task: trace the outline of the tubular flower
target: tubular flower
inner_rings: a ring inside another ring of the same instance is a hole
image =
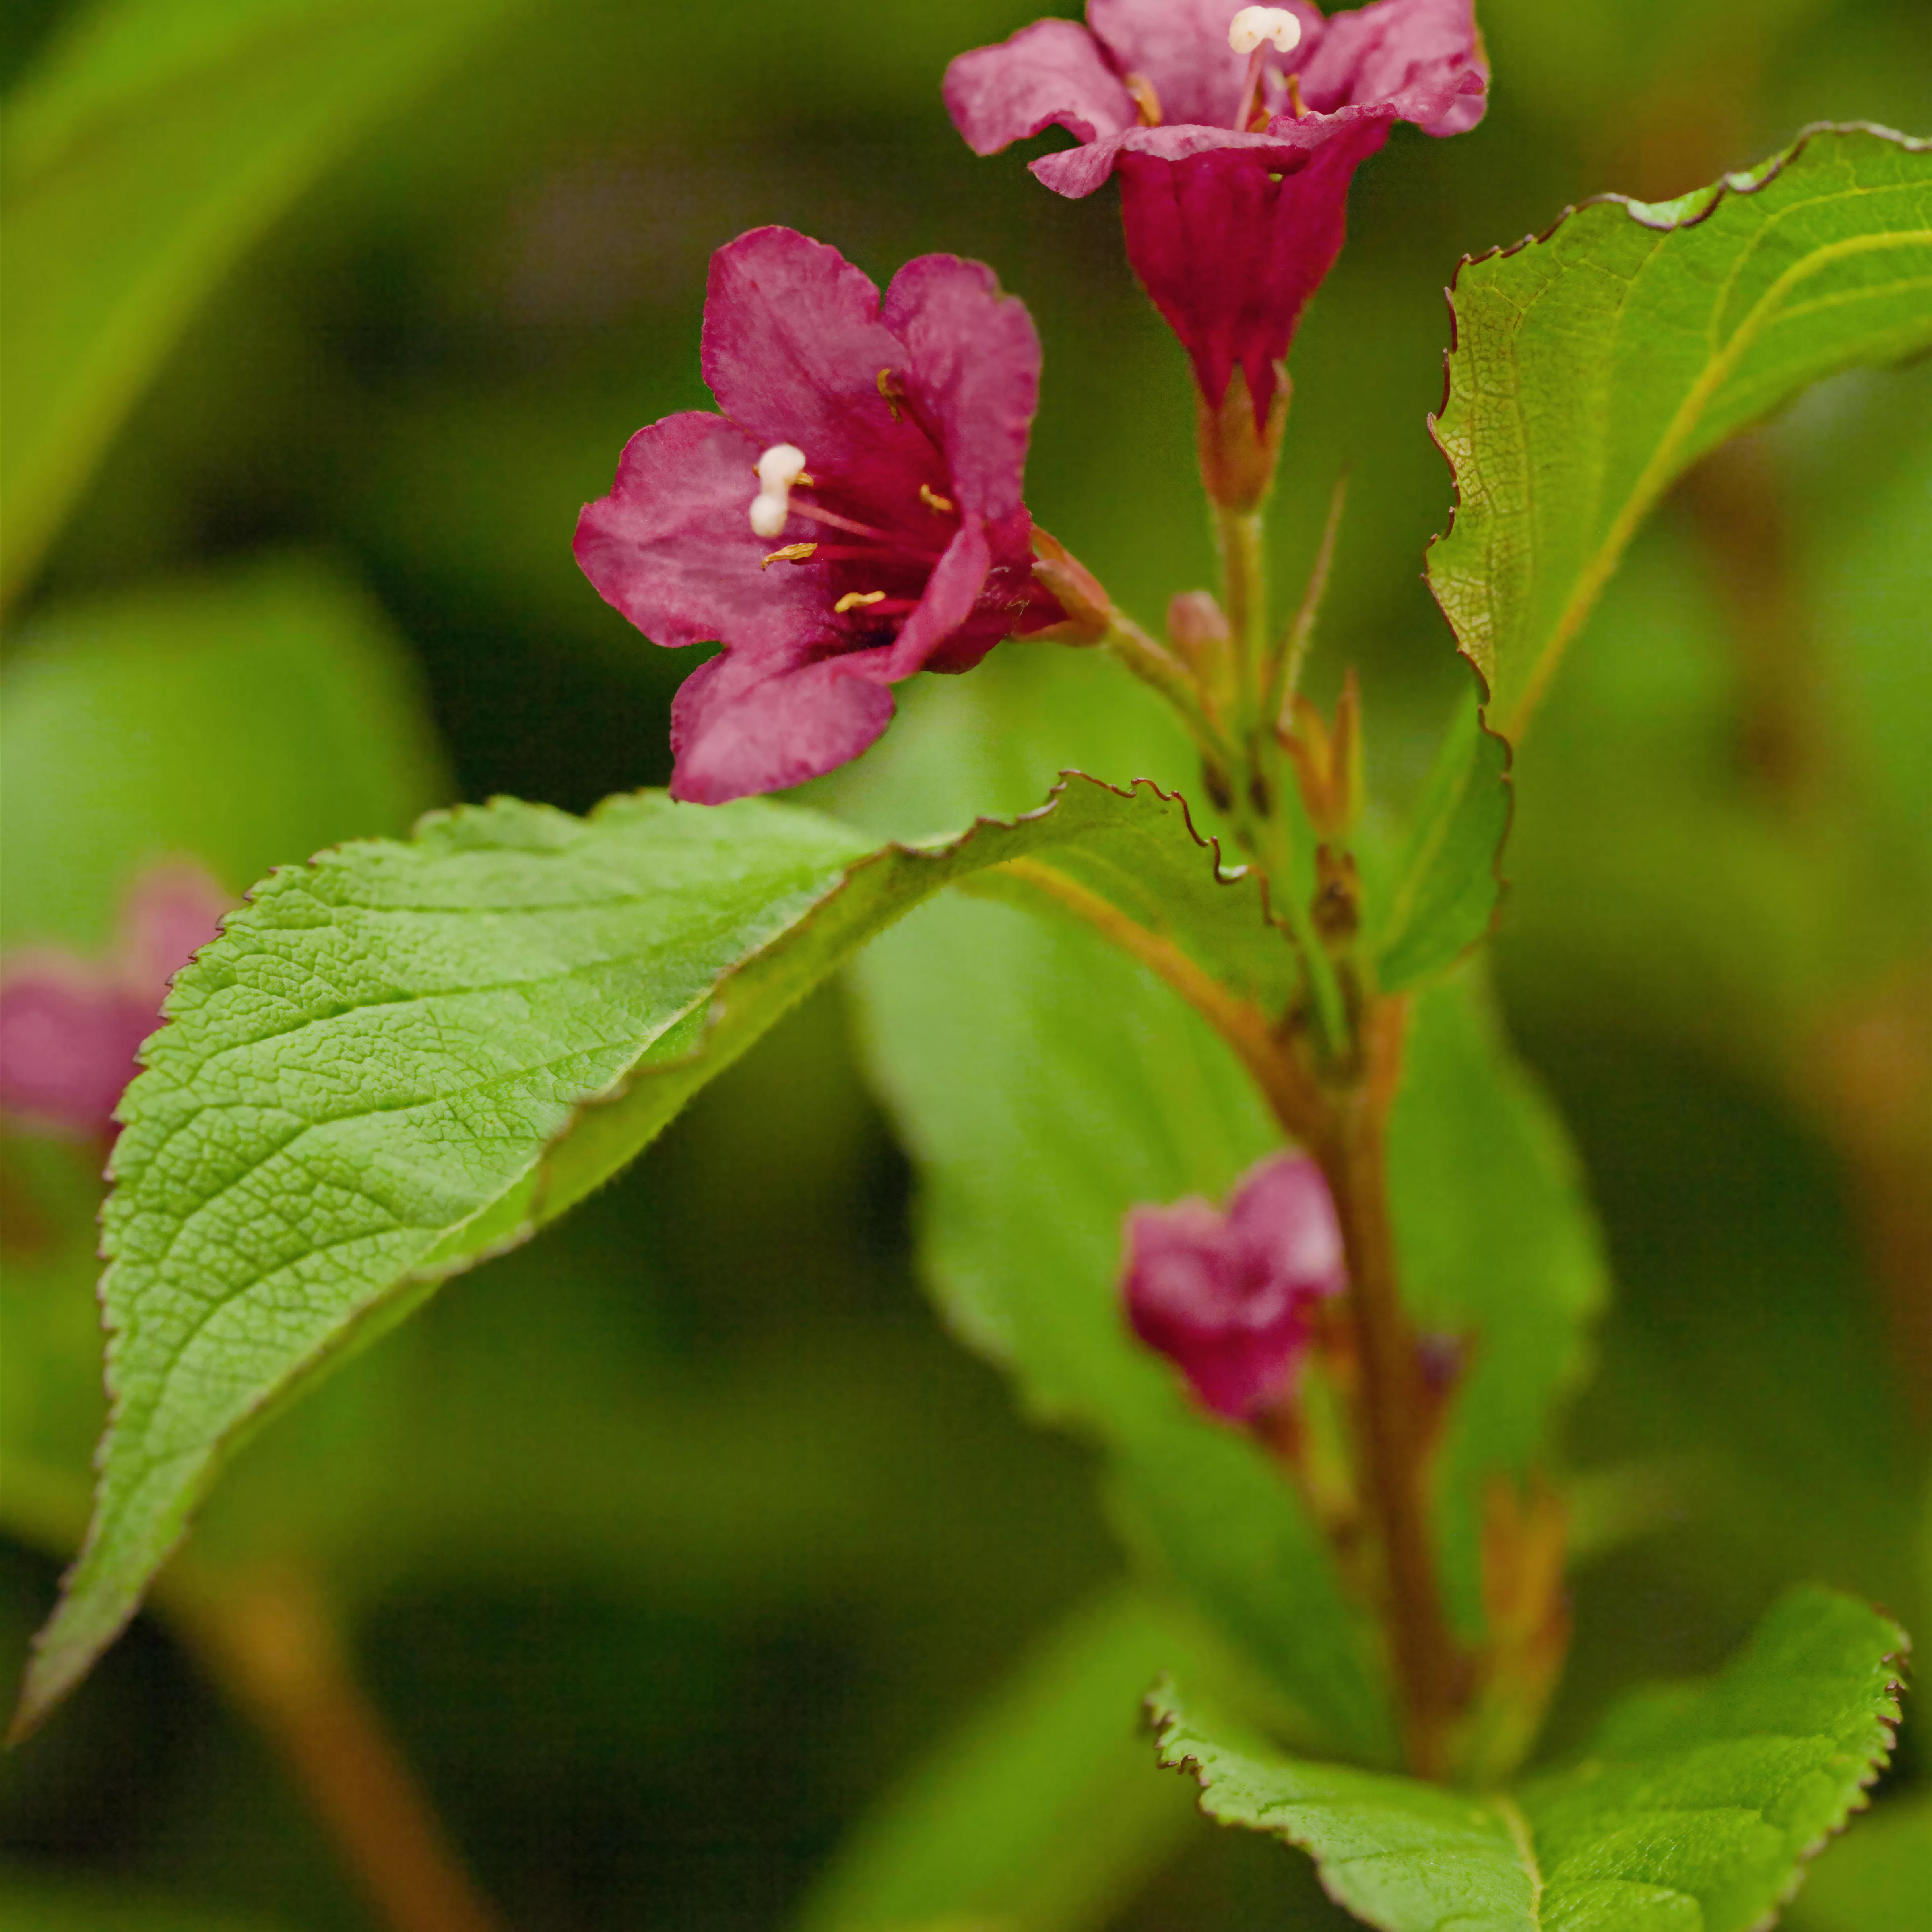
[[[795,784],[855,758],[881,734],[895,710],[889,686],[920,670],[965,671],[1002,638],[1060,625],[1066,614],[1032,576],[1032,525],[1022,497],[1022,472],[1040,376],[1040,346],[1029,316],[982,266],[948,256],[925,256],[903,268],[885,294],[831,248],[775,226],[743,235],[713,256],[702,334],[702,372],[722,412],[686,412],[642,429],[625,448],[611,494],[585,507],[576,529],[575,556],[598,592],[656,644],[671,648],[715,639],[727,647],[684,682],[673,704],[674,796],[708,804]]]
[[[154,868],[136,883],[124,904],[117,946],[106,962],[88,960],[62,948],[37,948],[16,953],[0,968],[0,1110],[50,1131],[85,1139],[112,1133],[116,1104],[135,1072],[140,1046],[154,1031],[172,974],[218,932],[220,916],[236,902],[196,865],[175,864]]]
[[[1285,1154],[1260,1164],[1240,1184],[1224,1214],[1196,1196],[1165,1208],[1137,1208],[1129,1216],[1124,1295],[1128,1320],[1138,1337],[1180,1367],[1202,1405],[1227,1420],[1244,1420],[1290,1389],[1310,1336],[1310,1317],[1316,1304],[1346,1287],[1342,1240],[1327,1184],[1313,1161]]]
[[[1306,304],[1332,266],[1344,238],[1346,195],[1356,167],[1381,147],[1396,120],[1412,121],[1436,136],[1466,131],[1484,115],[1488,74],[1470,0],[1385,0],[1327,19],[1311,4],[1237,8],[1227,0],[1088,0],[1087,27],[1058,18],[1037,21],[1000,45],[973,50],[951,63],[944,91],[955,124],[975,152],[988,154],[1057,124],[1076,136],[1079,146],[1036,158],[1031,169],[1052,189],[1077,199],[1119,174],[1128,257],[1149,294],[1188,350],[1205,401],[1218,410],[1236,369],[1243,372],[1258,428],[1268,420],[1282,360]]]

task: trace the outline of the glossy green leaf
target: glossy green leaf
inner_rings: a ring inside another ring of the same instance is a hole
[[[1868,128],[1816,128],[1767,165],[1667,204],[1600,201],[1573,212],[1545,238],[1465,265],[1453,290],[1456,334],[1438,438],[1452,466],[1460,501],[1451,531],[1431,552],[1429,579],[1462,646],[1490,686],[1489,724],[1514,740],[1639,526],[1676,478],[1699,457],[1822,377],[1853,366],[1896,361],[1932,346],[1932,146]]]
[[[1173,1852],[1192,1821],[1184,1793],[1150,1771],[1141,1716],[1141,1700],[1184,1641],[1141,1594],[1121,1586],[1078,1609],[858,1824],[814,1888],[800,1920],[800,1932],[860,1932],[949,1922],[1002,1924],[1016,1932],[1072,1932],[1103,1923]]]
[[[1257,884],[1220,874],[1171,795],[1076,779],[1041,812],[929,848],[866,854],[869,840],[816,814],[756,800],[707,811],[650,794],[614,799],[587,821],[510,800],[430,818],[410,844],[354,844],[274,873],[177,981],[142,1076],[125,1097],[105,1228],[110,1384],[115,1400],[88,1544],[30,1672],[22,1720],[32,1723],[114,1636],[177,1540],[227,1444],[270,1404],[404,1314],[443,1276],[528,1235],[631,1160],[689,1097],[872,934],[950,881],[1015,858],[1064,865],[1088,889],[1139,892],[1158,878],[1168,938],[1219,976],[1266,976],[1282,940],[1264,921]]]
[[[1898,1663],[1906,1640],[1894,1624],[1849,1598],[1809,1588],[1786,1597],[1729,1667],[1707,1684],[1634,1698],[1616,1712],[1576,1766],[1510,1795],[1466,1793],[1341,1766],[1296,1761],[1189,1712],[1170,1685],[1154,1699],[1162,1761],[1198,1778],[1204,1810],[1222,1822],[1271,1833],[1311,1852],[1333,1897],[1381,1932],[1438,1932],[1450,1924],[1478,1932],[1744,1932],[1765,1923],[1800,1878],[1802,1861],[1845,1822],[1888,1753],[1898,1711]]]
[[[952,898],[926,908],[869,950],[856,974],[864,1047],[921,1176],[923,1267],[944,1312],[963,1340],[1011,1370],[1030,1409],[1103,1444],[1124,1526],[1152,1568],[1168,1574],[1263,1672],[1303,1731],[1327,1748],[1374,1758],[1391,1746],[1366,1632],[1342,1594],[1326,1550],[1281,1476],[1249,1438],[1199,1412],[1166,1364],[1132,1340],[1119,1310],[1122,1220],[1134,1204],[1226,1194],[1242,1172],[1279,1145],[1279,1130],[1228,1047],[1168,989],[1083,925]]]
[[[124,417],[201,302],[240,254],[378,116],[396,105],[502,9],[499,0],[98,0],[74,11],[9,104],[0,206],[8,228],[9,292],[0,339],[0,406],[8,426],[0,468],[0,602],[20,589]]]

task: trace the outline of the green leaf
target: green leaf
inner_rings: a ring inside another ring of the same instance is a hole
[[[1460,501],[1451,530],[1431,551],[1429,579],[1464,651],[1489,685],[1490,727],[1515,740],[1634,534],[1672,481],[1701,455],[1820,379],[1850,367],[1896,361],[1932,346],[1932,146],[1872,128],[1816,128],[1768,164],[1669,204],[1600,201],[1573,212],[1545,238],[1463,266],[1452,293],[1456,324],[1446,403],[1436,432],[1454,471]]]
[[[1376,961],[1378,984],[1385,993],[1402,992],[1442,973],[1488,936],[1502,892],[1499,857],[1511,817],[1511,795],[1506,781],[1510,751],[1503,740],[1484,728],[1476,702],[1460,704],[1414,813],[1412,829],[1392,876],[1370,878],[1368,947]]]
[[[1916,1932],[1922,1927],[1927,1900],[1932,1898],[1932,1801],[1922,1796],[1889,1798],[1811,1872],[1789,1918],[1789,1932]]]
[[[1557,1403],[1582,1376],[1588,1328],[1607,1298],[1607,1268],[1579,1165],[1558,1116],[1508,1047],[1480,973],[1473,965],[1417,995],[1405,1046],[1403,1076],[1389,1126],[1390,1186],[1406,1302],[1419,1327],[1467,1343],[1442,1454],[1438,1528],[1452,1612],[1466,1636],[1475,1640],[1484,1629],[1480,1544],[1485,1489],[1499,1476],[1522,1481],[1548,1462]]]
[[[45,607],[18,628],[0,679],[0,850],[4,874],[0,944],[56,941],[92,952],[111,939],[119,892],[155,860],[190,856],[237,894],[278,862],[346,838],[400,833],[452,790],[402,644],[367,593],[335,569],[307,558],[282,556],[118,595]]]
[[[271,1922],[235,1913],[225,1907],[130,1894],[129,1884],[90,1885],[58,1878],[40,1878],[10,1862],[6,1895],[8,1932],[271,1932]]]
[[[1802,1862],[1863,1802],[1862,1791],[1887,1758],[1898,1712],[1898,1663],[1907,1641],[1895,1625],[1850,1598],[1808,1588],[1783,1600],[1737,1659],[1709,1683],[1633,1698],[1615,1713],[1579,1763],[1508,1796],[1460,1792],[1350,1768],[1299,1762],[1188,1713],[1170,1684],[1154,1699],[1162,1762],[1197,1776],[1206,1812],[1224,1822],[1270,1832],[1311,1852],[1333,1897],[1382,1932],[1437,1932],[1450,1924],[1477,1932],[1743,1932],[1765,1923],[1798,1880]]]
[[[280,855],[355,836],[401,831],[447,786],[399,645],[368,598],[335,572],[304,559],[280,559],[135,592],[55,606],[22,626],[0,679],[0,945],[56,944],[93,955],[111,941],[121,892],[158,860],[192,858],[237,892]],[[19,1134],[0,1142],[10,1234],[0,1320],[0,1520],[13,1533],[64,1559],[76,1548],[86,1520],[91,1449],[104,1420],[97,1258],[100,1152]]]
[[[1249,1438],[1202,1413],[1167,1365],[1131,1337],[1118,1305],[1123,1217],[1134,1204],[1226,1193],[1243,1172],[1279,1146],[1280,1132],[1230,1049],[1163,985],[1083,925],[950,898],[925,908],[868,952],[856,973],[862,1046],[920,1175],[923,1270],[945,1316],[964,1341],[1011,1370],[1031,1411],[1101,1442],[1128,1534],[1156,1574],[1168,1574],[1292,1707],[1288,1720],[1325,1748],[1373,1758],[1392,1748],[1367,1631],[1341,1592],[1327,1550],[1280,1474]]]
[[[9,295],[0,338],[0,406],[9,427],[0,466],[0,603],[20,589],[122,421],[198,307],[236,258],[374,119],[402,100],[502,9],[496,0],[98,0],[75,13],[10,101],[0,208],[8,232]]]
[[[1119,1586],[1075,1612],[862,1821],[814,1888],[800,1920],[800,1932],[857,1932],[954,1922],[1005,1925],[1014,1932],[1070,1932],[1104,1923],[1171,1855],[1192,1820],[1173,1784],[1151,1774],[1138,1720],[1141,1698],[1184,1640],[1139,1593]]]
[[[865,854],[867,840],[816,814],[757,800],[707,811],[649,794],[612,800],[588,821],[508,800],[430,818],[410,844],[353,844],[273,874],[179,979],[126,1100],[105,1227],[110,1383],[115,1400],[88,1543],[32,1666],[20,1721],[31,1724],[112,1640],[181,1534],[224,1448],[268,1406],[407,1312],[442,1277],[528,1235],[631,1160],[684,1102],[859,946],[910,906],[955,879],[1016,858],[1061,866],[1088,891],[1161,880],[1166,940],[1204,973],[1263,983],[1285,942],[1264,921],[1258,884],[1217,872],[1177,799],[1144,784],[1124,793],[1076,778],[1042,811],[930,848]]]

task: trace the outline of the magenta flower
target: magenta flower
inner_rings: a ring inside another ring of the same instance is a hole
[[[160,1006],[174,973],[218,932],[220,916],[236,902],[197,866],[178,862],[153,868],[135,883],[124,902],[117,944],[106,962],[90,961],[60,947],[35,948],[15,954],[0,968],[0,1111],[45,1130],[83,1139],[112,1134],[114,1108],[136,1067],[137,1050],[157,1025]]]
[[[1022,499],[1022,472],[1038,386],[1040,351],[1030,316],[982,266],[945,255],[920,257],[902,269],[885,296],[833,249],[781,227],[742,235],[713,256],[702,334],[702,371],[723,413],[685,412],[640,430],[625,448],[612,494],[583,510],[574,546],[578,562],[599,592],[656,644],[671,648],[715,639],[728,646],[683,683],[673,704],[674,796],[708,804],[797,784],[855,758],[880,735],[894,712],[890,686],[920,670],[969,670],[1002,638],[1058,625],[1066,614],[1032,578],[1031,523]]]
[[[1309,1339],[1313,1305],[1346,1288],[1342,1245],[1329,1191],[1318,1166],[1306,1157],[1283,1154],[1261,1163],[1242,1180],[1225,1214],[1196,1196],[1165,1208],[1137,1208],[1129,1216],[1124,1294],[1128,1318],[1137,1336],[1180,1367],[1204,1406],[1229,1420],[1246,1420],[1290,1389]]]
[[[1148,292],[1188,350],[1204,399],[1218,410],[1235,368],[1244,373],[1258,429],[1268,422],[1283,358],[1306,304],[1334,263],[1344,237],[1346,194],[1356,168],[1382,146],[1396,120],[1412,121],[1436,136],[1467,130],[1484,112],[1488,74],[1471,0],[1386,0],[1328,19],[1305,0],[1284,8],[1237,7],[1226,0],[1088,0],[1088,26],[1050,18],[952,62],[944,90],[954,122],[975,152],[988,154],[1057,123],[1081,144],[1036,159],[1031,169],[1048,187],[1072,198],[1088,196],[1118,172],[1129,259]]]

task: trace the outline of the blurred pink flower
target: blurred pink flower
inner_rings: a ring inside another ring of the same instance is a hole
[[[1227,1420],[1243,1420],[1291,1388],[1310,1336],[1313,1305],[1346,1287],[1342,1241],[1328,1186],[1315,1162],[1303,1156],[1282,1154],[1258,1165],[1240,1183],[1225,1214],[1196,1196],[1164,1208],[1138,1208],[1129,1216],[1124,1294],[1128,1319],[1138,1337],[1181,1369],[1202,1405]]]
[[[1061,623],[1066,613],[1032,578],[1031,523],[1022,499],[1022,472],[1038,388],[1040,349],[1030,317],[982,266],[948,256],[925,256],[903,268],[885,295],[831,248],[776,226],[741,236],[714,256],[705,313],[701,364],[722,413],[686,412],[640,430],[625,448],[613,492],[582,512],[574,548],[596,590],[656,644],[671,647],[716,639],[728,647],[684,682],[673,706],[674,796],[708,804],[795,784],[855,758],[880,735],[894,712],[890,686],[922,669],[958,673],[971,668],[1002,638]]]
[[[174,973],[218,932],[220,917],[237,902],[196,865],[176,862],[152,868],[135,883],[124,900],[117,943],[106,962],[91,961],[60,947],[27,948],[0,962],[0,1111],[39,1128],[78,1138],[112,1135],[114,1108],[135,1071],[137,1051],[158,1023],[159,1011]]]
[[[976,152],[989,154],[1056,124],[1076,135],[1078,146],[1039,157],[1031,170],[1048,186],[1072,198],[1089,195],[1118,172],[1129,259],[1149,294],[1188,350],[1204,397],[1218,409],[1236,368],[1244,371],[1258,428],[1266,423],[1284,358],[1304,308],[1333,265],[1344,238],[1346,196],[1355,169],[1382,146],[1397,119],[1443,136],[1473,127],[1486,110],[1487,70],[1471,0],[1386,0],[1326,19],[1306,0],[1278,8],[1238,8],[1227,0],[1088,0],[1087,27],[1059,18],[1040,20],[1002,44],[959,56],[948,70],[944,94],[956,124]]]

